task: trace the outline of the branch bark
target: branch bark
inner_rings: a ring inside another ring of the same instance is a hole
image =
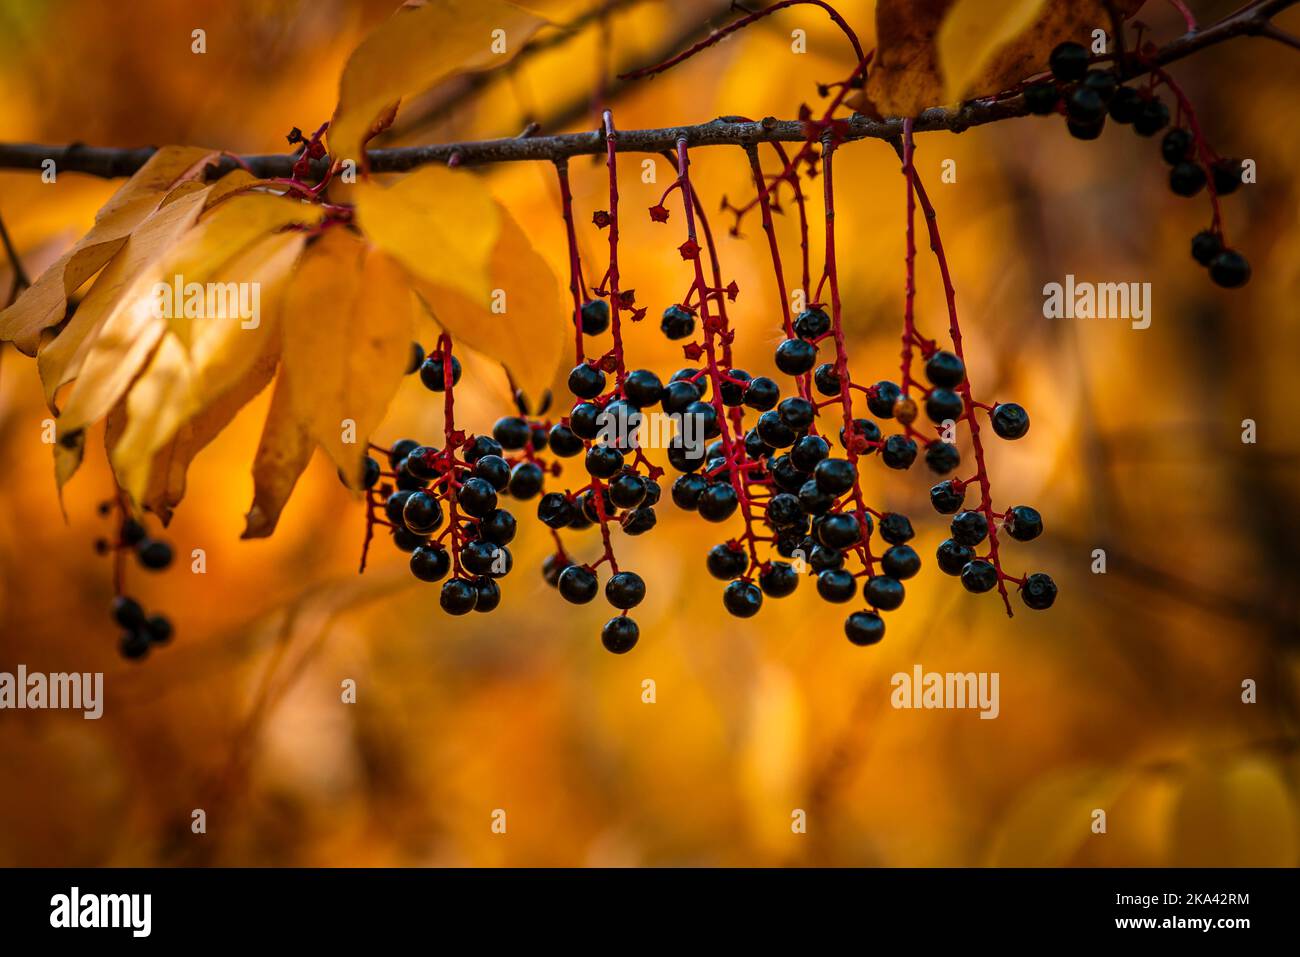
[[[607,149],[603,132],[596,131],[466,142],[374,149],[367,154],[372,172],[403,172],[431,163],[470,166],[507,162],[556,161],[579,155],[600,155]],[[697,125],[618,132],[617,149],[622,152],[661,153],[685,139],[688,147],[725,146],[741,147],[764,142],[805,142],[806,136],[801,121],[770,118],[755,122],[723,117]],[[76,172],[108,178],[129,176],[139,169],[155,151],[155,147],[119,149],[72,144],[61,146],[21,143],[0,143],[0,168],[37,170],[51,158],[60,172]],[[1259,0],[1207,28],[1187,33],[1173,40],[1141,62],[1131,53],[1118,65],[1127,80],[1191,55],[1212,45],[1239,36],[1277,37],[1270,18],[1300,0]],[[937,107],[923,111],[915,120],[914,132],[960,132],[968,128],[1027,115],[1022,95],[972,100],[953,110]],[[846,120],[846,141],[867,139],[896,140],[902,133],[903,118],[874,119],[857,114]],[[242,162],[260,178],[289,177],[296,158],[292,153],[242,156]],[[227,156],[209,170],[209,177],[218,177],[236,168],[236,159]],[[325,172],[325,160],[316,163],[318,176]]]

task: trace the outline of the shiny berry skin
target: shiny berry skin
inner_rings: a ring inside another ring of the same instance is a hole
[[[392,543],[402,551],[411,552],[417,548],[428,543],[428,536],[420,535],[412,532],[404,527],[396,527],[391,530]]]
[[[872,612],[860,611],[852,613],[845,621],[845,633],[850,642],[859,646],[869,646],[877,643],[883,638],[885,631],[885,625],[883,620],[879,615]]]
[[[893,413],[894,418],[904,425],[908,425],[915,421],[918,413],[918,407],[916,401],[908,395],[901,395],[894,404]]]
[[[135,546],[146,537],[147,531],[141,523],[132,518],[126,518],[120,526],[119,539],[123,545]]]
[[[711,403],[701,400],[690,404],[684,412],[684,416],[693,417],[696,423],[697,435],[702,433],[706,439],[715,438],[721,434],[721,430],[718,420],[717,409]]]
[[[856,516],[841,513],[826,516],[816,527],[816,535],[822,545],[835,549],[844,549],[856,544],[861,540],[862,531]]]
[[[954,421],[960,417],[964,409],[963,399],[955,392],[946,388],[934,388],[926,398],[926,412],[931,421],[937,424],[950,420]]]
[[[420,378],[425,387],[434,392],[443,392],[445,388],[444,367],[442,356],[437,351],[429,355],[422,364],[419,371]],[[462,370],[458,359],[453,355],[451,359],[452,386],[458,384],[461,378]]]
[[[697,474],[685,474],[678,477],[674,482],[671,489],[671,496],[675,505],[684,510],[693,511],[698,508],[700,496],[708,485],[708,481],[704,477]]]
[[[422,545],[411,552],[410,561],[410,568],[415,577],[426,582],[435,582],[446,576],[451,566],[450,553],[440,545]]]
[[[782,421],[790,428],[796,432],[804,432],[812,425],[815,415],[815,408],[808,400],[798,396],[792,396],[781,401],[776,410]]]
[[[425,488],[428,484],[428,479],[422,477],[411,471],[412,458],[408,457],[399,462],[395,470],[396,474],[395,484],[399,490],[419,490]],[[421,463],[418,467],[422,466],[422,460],[415,460]]]
[[[658,404],[660,400],[663,390],[662,382],[656,374],[650,370],[643,369],[630,372],[624,381],[624,391],[628,401],[638,408],[647,408]]]
[[[965,589],[973,593],[985,593],[996,587],[998,578],[996,570],[992,564],[982,559],[976,559],[967,563],[960,572],[961,583]]]
[[[473,610],[477,604],[478,592],[477,588],[473,582],[462,578],[452,578],[443,583],[440,594],[440,605],[445,612],[454,615],[464,615]]]
[[[778,384],[770,378],[763,376],[757,376],[752,379],[745,389],[743,399],[744,405],[759,412],[765,412],[772,409],[776,404],[779,398],[780,392]]]
[[[1084,84],[1075,88],[1067,99],[1067,114],[1070,119],[1078,123],[1091,125],[1103,120],[1106,114],[1106,104],[1099,93]]]
[[[941,543],[936,553],[938,567],[946,574],[954,576],[961,574],[963,568],[973,560],[975,556],[974,550],[969,547],[949,539]]]
[[[941,514],[954,514],[962,508],[965,496],[965,487],[952,479],[939,483],[932,487],[930,491],[931,504],[935,511]]]
[[[688,443],[684,442],[681,435],[676,435],[667,449],[667,456],[671,465],[679,472],[693,472],[699,469],[705,462],[705,452],[699,443]]]
[[[884,514],[879,523],[879,534],[887,542],[893,545],[900,545],[912,539],[915,534],[910,520],[903,514],[890,512]]]
[[[559,575],[573,563],[555,554],[551,554],[545,558],[542,564],[542,571],[544,579],[552,588],[557,586]]]
[[[508,492],[514,498],[521,500],[527,500],[537,495],[541,490],[544,478],[543,470],[537,464],[530,462],[521,462],[513,468],[508,486]]]
[[[583,303],[580,310],[580,320],[583,333],[592,336],[602,334],[610,326],[610,311],[608,303],[602,299],[594,299]]]
[[[646,493],[645,487],[640,477],[630,472],[623,472],[612,479],[608,487],[611,500],[618,508],[628,509],[633,508],[640,504],[644,498]]]
[[[399,526],[404,525],[403,510],[407,499],[415,492],[407,490],[399,490],[388,497],[384,504],[385,516],[391,524]]]
[[[645,597],[646,589],[644,581],[637,573],[628,571],[620,571],[609,578],[606,584],[605,591],[606,598],[612,606],[624,610],[631,609],[640,603]]]
[[[483,517],[479,524],[479,534],[485,540],[501,546],[507,545],[514,539],[517,529],[517,522],[512,513],[504,509],[497,508]]]
[[[580,509],[590,523],[595,523],[600,520],[601,514],[597,507],[598,500],[605,515],[608,516],[615,510],[607,489],[602,489],[599,501],[596,496],[594,490],[589,490],[583,493],[579,498]]]
[[[136,544],[136,553],[139,563],[146,569],[157,571],[167,568],[173,560],[173,552],[170,544],[162,540],[146,538]]]
[[[112,600],[111,613],[115,622],[125,628],[130,629],[142,627],[145,622],[145,614],[143,608],[135,599],[125,596],[117,596]]]
[[[461,509],[470,516],[480,518],[497,507],[497,496],[496,491],[488,481],[475,475],[464,482],[456,494],[456,500]]]
[[[585,604],[590,602],[595,596],[598,590],[598,579],[594,572],[580,565],[575,564],[568,567],[561,573],[558,579],[558,586],[561,596],[571,603],[576,604]]]
[[[819,573],[828,570],[842,568],[845,560],[843,552],[815,543],[811,549],[805,549],[807,562],[811,568]]]
[[[815,468],[818,463],[828,457],[830,450],[829,444],[823,437],[815,435],[808,435],[800,438],[794,445],[789,453],[790,461],[801,471],[808,472]]]
[[[123,633],[119,640],[119,652],[123,658],[130,660],[141,660],[150,652],[151,642],[147,634],[142,630],[131,630]]]
[[[548,438],[549,447],[558,456],[564,458],[572,457],[583,451],[584,447],[583,440],[578,436],[567,426],[561,423],[557,423],[551,429]]]
[[[701,391],[695,383],[684,380],[675,380],[669,382],[664,388],[661,395],[662,408],[665,412],[671,414],[681,414],[694,403],[701,400]]]
[[[427,535],[437,529],[443,522],[443,512],[439,500],[427,492],[418,491],[409,494],[403,505],[401,519],[406,528],[419,535]]]
[[[511,468],[504,458],[499,455],[486,455],[474,462],[474,475],[487,481],[497,492],[502,491],[508,486],[511,473]]]
[[[871,606],[880,611],[887,611],[896,609],[903,603],[905,592],[902,583],[897,579],[887,575],[877,575],[869,578],[864,587],[864,598]]]
[[[568,377],[568,386],[571,392],[580,398],[591,399],[601,394],[604,390],[606,383],[606,375],[598,368],[585,362],[572,369]]]
[[[1194,259],[1202,266],[1209,266],[1214,259],[1223,249],[1222,241],[1218,235],[1211,230],[1203,230],[1194,236],[1191,245],[1191,252]]]
[[[411,439],[402,439],[394,443],[389,453],[388,459],[390,468],[396,469],[407,456],[411,452],[420,447],[420,443]]]
[[[748,558],[744,550],[740,546],[734,547],[723,542],[712,547],[706,559],[706,567],[712,576],[721,580],[731,580],[744,574],[748,568]]]
[[[539,502],[537,514],[540,521],[552,529],[560,529],[565,527],[570,523],[577,512],[576,505],[563,494],[556,491],[543,495]]]
[[[796,496],[787,492],[780,492],[771,498],[767,504],[767,516],[770,523],[775,527],[784,527],[802,523],[806,517],[804,510]]]
[[[1057,597],[1057,587],[1052,579],[1046,573],[1034,573],[1027,576],[1020,592],[1025,605],[1031,609],[1038,610],[1044,610],[1051,607]]]
[[[1133,123],[1134,129],[1138,134],[1147,137],[1152,136],[1168,125],[1170,118],[1170,113],[1168,108],[1159,97],[1153,97],[1143,103]]]
[[[708,485],[700,495],[697,508],[700,515],[708,521],[717,523],[725,520],[735,513],[739,503],[736,491],[729,482],[713,482]]]
[[[493,438],[483,435],[474,437],[462,453],[466,462],[474,464],[484,457],[493,455],[501,457],[503,453],[501,445]]]
[[[845,459],[826,458],[817,464],[814,470],[813,475],[819,488],[828,494],[835,496],[845,493],[852,488],[856,478],[856,471],[851,463]]]
[[[995,433],[1001,438],[1010,440],[1019,439],[1027,433],[1030,424],[1027,412],[1019,405],[1015,403],[999,403],[994,408],[991,414],[991,422]]]
[[[1107,105],[1118,90],[1119,78],[1117,74],[1111,70],[1093,69],[1088,71],[1084,79],[1084,86],[1096,92]]]
[[[1204,188],[1207,179],[1204,171],[1199,164],[1192,162],[1180,162],[1170,170],[1169,182],[1171,191],[1180,196],[1187,197],[1193,197]]]
[[[965,377],[965,370],[964,363],[960,358],[950,351],[941,350],[933,353],[926,362],[925,373],[928,380],[936,387],[951,389],[961,384]]]
[[[475,606],[473,610],[477,613],[488,613],[494,610],[499,606],[501,599],[501,592],[499,587],[493,579],[485,577],[479,577],[472,582],[476,592]]]
[[[1235,192],[1242,184],[1242,161],[1235,159],[1221,158],[1214,161],[1211,166],[1211,174],[1216,194],[1223,196]]]
[[[1082,80],[1087,72],[1089,60],[1088,51],[1078,43],[1067,41],[1055,46],[1049,57],[1049,67],[1054,78],[1061,82],[1073,82]]]
[[[641,480],[644,492],[644,497],[641,504],[645,507],[652,507],[658,503],[661,497],[661,488],[658,482],[647,477],[642,477]]]
[[[594,445],[588,451],[585,458],[585,465],[588,473],[597,478],[606,479],[610,478],[623,468],[624,457],[621,452],[607,445]]]
[[[526,420],[517,416],[508,416],[500,419],[493,425],[493,437],[505,450],[517,450],[525,448],[531,438],[531,428]]]
[[[841,395],[841,380],[836,371],[833,363],[822,363],[816,367],[813,377],[813,384],[819,394],[830,397]]]
[[[380,478],[381,467],[378,461],[367,455],[363,461],[363,466],[361,483],[361,487],[365,489],[373,488],[378,482]]]
[[[776,486],[782,490],[797,494],[801,489],[804,483],[811,478],[810,474],[797,468],[788,454],[769,460],[768,466]]]
[[[639,627],[633,619],[623,615],[609,619],[602,628],[601,635],[602,644],[606,650],[614,654],[624,654],[630,651],[637,643],[639,639]]]
[[[1172,166],[1188,160],[1193,144],[1193,136],[1188,130],[1181,128],[1174,128],[1166,132],[1161,142],[1161,149],[1162,157],[1166,163]]]
[[[853,422],[853,437],[857,446],[856,450],[859,455],[868,455],[876,450],[876,445],[881,439],[881,433],[877,424],[872,420],[864,418],[855,418]],[[846,440],[846,434],[845,427],[841,426],[839,433],[839,439],[841,446],[848,450],[849,446]]]
[[[653,507],[642,505],[627,513],[622,523],[622,527],[625,534],[634,536],[642,534],[653,528],[657,522],[657,517]]]
[[[669,340],[678,340],[688,337],[694,332],[695,324],[695,317],[680,305],[674,305],[667,308],[662,315],[660,329]]]
[[[817,578],[817,591],[822,598],[830,602],[841,603],[852,600],[856,595],[857,589],[856,580],[849,571],[842,569],[827,569],[820,572]]]
[[[770,563],[759,573],[759,584],[762,591],[767,597],[778,598],[788,596],[796,590],[799,580],[799,576],[792,565],[786,562],[779,561]]]
[[[1027,506],[1016,506],[1008,510],[1005,523],[1005,527],[1011,538],[1023,542],[1028,542],[1040,536],[1043,530],[1043,522],[1040,513],[1031,507]]]
[[[462,565],[476,575],[483,576],[501,577],[508,573],[513,564],[509,551],[489,541],[480,540],[467,543],[461,550],[459,556]]]
[[[893,418],[895,404],[901,395],[901,391],[897,385],[890,381],[884,380],[875,384],[868,393],[868,407],[872,414],[880,418]]]
[[[1210,275],[1213,281],[1218,285],[1225,288],[1237,288],[1248,282],[1251,276],[1251,268],[1247,260],[1239,252],[1229,249],[1225,249],[1213,258],[1210,265]]]
[[[762,603],[762,593],[758,587],[752,583],[738,580],[727,585],[723,593],[723,603],[728,612],[737,618],[751,618],[760,610]]]
[[[775,355],[775,363],[778,369],[786,375],[797,376],[811,371],[816,363],[817,347],[811,343],[797,338],[784,340],[777,348]]]
[[[904,470],[910,467],[915,460],[918,450],[915,441],[901,434],[888,436],[881,451],[881,458],[887,466],[894,469]]]
[[[720,392],[724,406],[737,407],[743,405],[745,392],[749,384],[752,380],[752,376],[746,371],[739,369],[734,369],[727,371],[720,385]]]
[[[411,375],[418,372],[425,359],[425,352],[420,342],[412,341],[410,345],[410,354],[407,366],[405,370],[405,375]]]
[[[1139,114],[1144,101],[1138,91],[1132,88],[1120,86],[1111,99],[1109,106],[1109,116],[1116,122],[1123,124],[1130,124],[1134,122]]]
[[[1067,129],[1071,136],[1077,139],[1087,141],[1097,139],[1101,134],[1104,128],[1104,118],[1093,121],[1085,121],[1070,117],[1067,121]]]
[[[1028,86],[1024,91],[1024,99],[1029,112],[1036,115],[1048,115],[1054,112],[1061,96],[1052,82],[1045,82]]]
[[[834,504],[836,497],[822,489],[815,479],[810,479],[801,486],[798,495],[798,501],[804,512],[811,515],[822,515],[828,512]]]
[[[831,319],[827,313],[819,307],[812,307],[801,313],[794,321],[794,329],[797,336],[801,339],[812,341],[821,337],[831,330]]]
[[[926,447],[925,460],[927,465],[934,474],[943,475],[953,472],[960,465],[960,453],[955,445],[941,441],[933,441]]]
[[[569,427],[575,435],[582,439],[591,440],[595,439],[600,432],[602,409],[594,403],[588,402],[583,402],[576,405],[571,411],[569,417]]]
[[[916,575],[921,566],[921,559],[914,549],[909,545],[904,544],[893,546],[885,551],[881,559],[882,569],[886,575],[901,580],[906,580]]]
[[[769,446],[778,449],[791,447],[798,437],[796,431],[786,424],[776,410],[770,410],[761,414],[758,419],[755,428],[762,441]]]
[[[988,522],[983,512],[968,510],[957,513],[952,520],[950,527],[952,539],[963,545],[972,546],[978,545],[987,537],[989,529]]]
[[[148,618],[144,625],[144,632],[152,644],[167,644],[173,636],[174,630],[171,620],[162,615],[153,615]]]

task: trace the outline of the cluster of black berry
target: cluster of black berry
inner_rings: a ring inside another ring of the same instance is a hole
[[[145,657],[153,646],[167,643],[172,638],[173,626],[169,619],[161,614],[147,615],[138,601],[122,593],[113,598],[111,613],[113,620],[125,630],[119,638],[119,652],[128,660],[139,660]],[[143,524],[130,516],[121,518],[115,542],[103,537],[95,542],[95,550],[102,555],[132,550],[140,567],[150,571],[160,571],[169,567],[173,559],[173,549],[167,541],[149,536]],[[116,507],[113,502],[102,502],[97,509],[102,516],[112,515]],[[121,589],[120,566],[114,580]]]
[[[1091,140],[1100,136],[1108,115],[1115,122],[1132,126],[1139,135],[1149,138],[1168,126],[1171,119],[1170,109],[1150,88],[1142,90],[1120,84],[1120,74],[1108,69],[1089,69],[1090,57],[1084,46],[1068,41],[1056,47],[1048,60],[1053,80],[1030,85],[1024,91],[1026,105],[1033,114],[1045,115],[1065,111],[1069,133],[1079,139]],[[1209,184],[1213,197],[1230,194],[1241,184],[1241,161],[1212,155],[1196,130],[1175,126],[1164,135],[1161,145],[1162,157],[1170,165],[1169,188],[1177,195],[1189,197],[1199,194]],[[1197,234],[1192,243],[1192,254],[1198,263],[1207,267],[1213,282],[1228,289],[1242,286],[1250,279],[1251,268],[1243,254],[1224,245],[1216,209],[1214,226]]]

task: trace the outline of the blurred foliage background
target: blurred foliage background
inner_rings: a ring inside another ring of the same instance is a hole
[[[0,864],[517,865],[1103,865],[1296,864],[1300,855],[1297,628],[1295,364],[1300,273],[1298,56],[1264,39],[1237,39],[1175,66],[1219,152],[1256,159],[1260,181],[1225,201],[1228,232],[1256,270],[1244,291],[1219,291],[1187,255],[1190,237],[1209,222],[1207,202],[1172,196],[1157,144],[1112,127],[1094,144],[1070,139],[1061,120],[1026,119],[918,139],[917,166],[935,200],[955,274],[976,393],[1026,405],[1035,425],[1025,441],[993,445],[990,462],[998,504],[1035,504],[1048,523],[1042,540],[1008,547],[1011,571],[1048,571],[1062,588],[1054,610],[1006,618],[996,597],[967,595],[931,563],[946,524],[927,506],[928,477],[863,463],[869,501],[913,516],[926,565],[880,646],[859,650],[842,638],[843,609],[820,602],[809,583],[744,623],[727,617],[703,561],[709,545],[730,535],[664,505],[654,533],[616,541],[620,562],[648,579],[638,648],[617,658],[599,647],[605,604],[567,606],[537,571],[550,542],[528,508],[499,611],[451,619],[381,538],[365,576],[355,575],[364,514],[319,453],[270,541],[238,540],[252,488],[248,469],[269,395],[263,394],[194,463],[187,498],[167,533],[181,557],[205,548],[208,573],[131,574],[129,590],[176,620],[175,642],[139,667],[116,656],[109,563],[92,552],[112,483],[96,440],[59,513],[35,365],[8,350],[0,375],[0,669],[104,671],[107,702],[99,722],[65,712],[0,713]],[[128,146],[182,142],[254,153],[282,150],[290,126],[313,129],[332,113],[342,61],[394,0],[3,1],[0,16],[0,140]],[[659,59],[729,19],[726,2],[630,2],[514,67],[407,102],[387,143],[441,141],[595,127],[595,104],[612,103],[621,129],[701,122],[720,115],[789,117],[852,67],[844,40],[815,8],[786,10],[661,77],[625,86],[614,74]],[[892,149],[874,140],[845,147],[836,168],[841,271],[854,377],[868,382],[895,374],[903,285],[903,185]],[[29,172],[0,172],[0,212],[33,275],[84,230],[116,184],[66,173],[51,187]],[[641,216],[673,176],[665,160],[648,186],[632,154],[622,160],[624,282],[655,315],[687,286],[677,235]],[[769,373],[780,316],[757,218],[720,242],[725,276],[737,279],[738,364]],[[1042,319],[1042,286],[1064,278],[1152,282],[1155,318],[1144,332],[1120,322]],[[928,671],[999,671],[1002,715],[891,709],[889,676],[919,663]],[[553,169],[545,163],[482,171],[562,277],[566,258]],[[707,207],[753,195],[742,151],[699,149],[693,174]],[[500,368],[468,356],[462,407],[468,427],[485,432],[510,403]],[[607,251],[589,216],[607,203],[601,161],[580,157],[572,169],[585,262],[599,276]],[[438,435],[441,404],[408,379],[378,440]],[[671,374],[681,356],[648,321],[626,333],[630,363]],[[922,247],[917,318],[931,336],[946,327],[938,275]],[[1176,12],[1153,1],[1139,15],[1163,39],[1183,30]],[[870,46],[872,3],[837,4]],[[777,223],[793,285],[798,240],[792,215]],[[579,558],[599,553],[594,530],[576,539]],[[1241,444],[1242,419],[1258,421],[1259,444]],[[1107,549],[1108,574],[1091,574],[1092,549]],[[1232,3],[1193,4],[1207,24]],[[1092,808],[1107,810],[1108,833],[1090,833]],[[191,809],[207,811],[207,834],[190,833]],[[792,809],[808,812],[807,835],[790,832]],[[339,703],[344,678],[358,682],[357,704]],[[792,29],[808,31],[808,53],[791,53]],[[189,52],[194,28],[207,30],[207,54]],[[957,183],[939,182],[942,160],[956,160]],[[1246,678],[1259,683],[1258,704],[1241,703]],[[490,830],[496,808],[508,812],[507,835]],[[559,5],[568,18],[591,8],[590,0]],[[643,680],[655,680],[657,703],[642,703]]]

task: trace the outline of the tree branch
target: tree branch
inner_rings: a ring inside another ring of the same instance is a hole
[[[599,155],[607,149],[602,131],[587,132],[369,150],[369,168],[376,173],[402,172],[433,163],[465,166],[524,161],[555,161],[578,155]],[[712,146],[744,146],[765,142],[805,142],[807,137],[801,121],[767,118],[758,123],[725,117],[698,125],[618,132],[617,149],[622,152],[658,153],[676,148],[677,141],[684,138],[689,148]],[[155,146],[127,149],[92,147],[77,143],[61,146],[0,142],[0,168],[39,170],[45,160],[53,159],[59,172],[76,172],[108,178],[129,176],[139,169],[155,151]],[[1259,0],[1207,28],[1186,33],[1160,48],[1154,55],[1140,60],[1131,52],[1118,67],[1126,79],[1141,75],[1237,36],[1263,36],[1278,39],[1269,18],[1300,0]],[[976,99],[953,110],[937,107],[923,111],[915,120],[914,132],[959,131],[1028,114],[1022,95],[1017,95]],[[846,141],[869,139],[893,140],[902,134],[902,118],[876,119],[857,114],[846,120]],[[241,157],[242,163],[260,178],[291,176],[294,154],[267,154]],[[209,170],[209,178],[221,176],[237,167],[236,159],[227,156]],[[314,173],[324,175],[326,159],[314,164]]]

